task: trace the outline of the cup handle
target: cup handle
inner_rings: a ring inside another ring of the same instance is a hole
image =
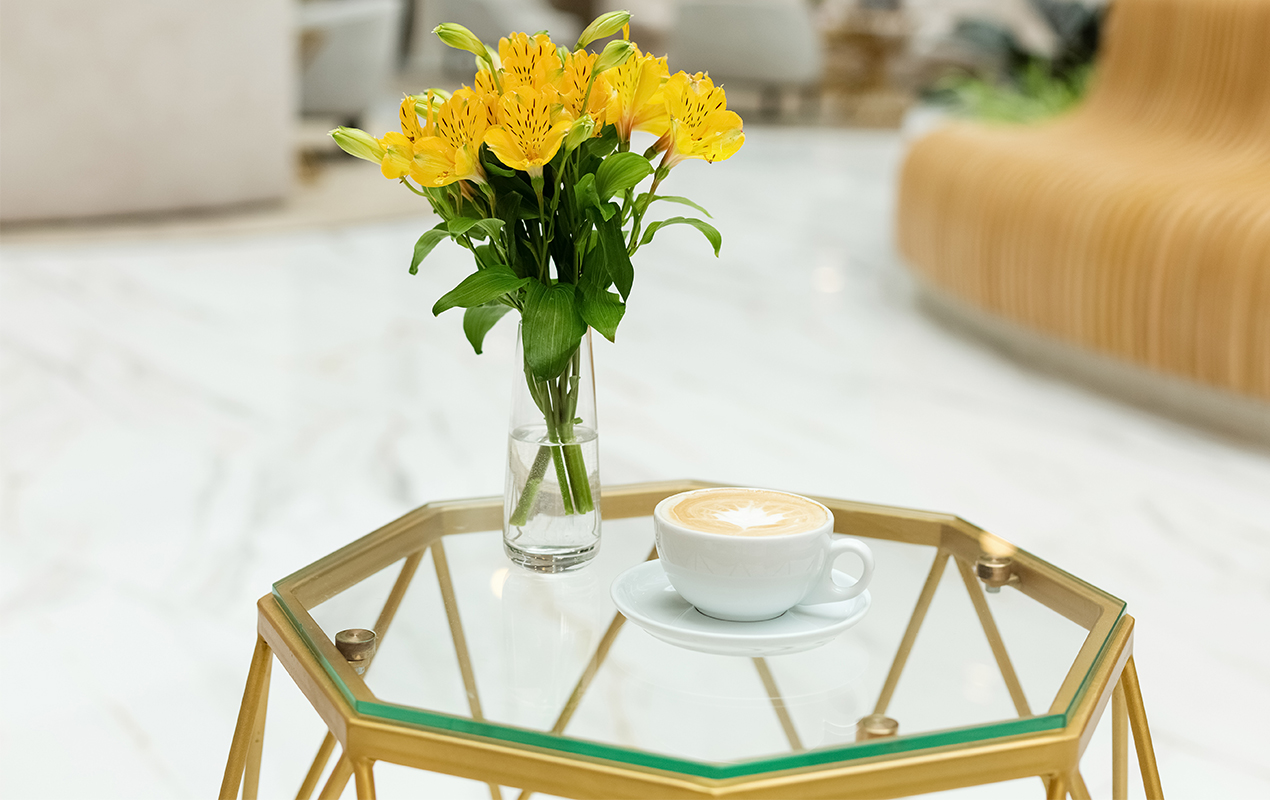
[[[871,579],[874,567],[873,557],[870,549],[861,541],[843,536],[835,539],[831,542],[825,565],[817,582],[799,605],[808,605],[842,601],[858,596],[866,589]],[[848,552],[856,554],[863,564],[863,571],[857,582],[848,587],[841,586],[835,582],[832,576],[834,564],[837,558]]]

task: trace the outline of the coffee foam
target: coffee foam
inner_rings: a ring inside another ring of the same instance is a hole
[[[825,509],[816,503],[801,497],[771,490],[729,488],[704,490],[686,494],[663,512],[667,520],[686,528],[702,532],[742,536],[767,536],[800,533],[817,529],[830,519]]]

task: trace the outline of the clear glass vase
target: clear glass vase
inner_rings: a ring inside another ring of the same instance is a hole
[[[559,376],[544,381],[524,368],[522,334],[517,332],[517,371],[509,432],[504,507],[504,549],[511,561],[529,570],[547,573],[566,572],[587,564],[598,552],[600,533],[600,493],[598,463],[598,440],[590,330]]]

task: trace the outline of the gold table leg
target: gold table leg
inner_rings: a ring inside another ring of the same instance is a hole
[[[919,596],[908,626],[904,634],[874,710],[875,714],[884,714],[896,688],[901,674],[944,571],[948,553],[941,549],[936,552],[934,562]]]
[[[435,570],[456,653],[472,719],[479,721],[484,719],[472,664],[453,589],[453,584],[442,542],[439,538],[431,545]],[[497,784],[488,785],[492,800],[501,800],[501,792]]]
[[[369,759],[359,759],[353,766],[355,778],[356,793],[358,800],[375,800],[375,788],[372,768],[374,762]]]
[[[296,800],[309,800],[317,786],[323,771],[334,749],[335,738],[329,731],[325,736],[297,795]]]
[[[255,717],[245,765],[242,792],[243,800],[257,800],[262,756],[264,732],[267,712],[268,692],[271,674],[272,657],[264,661],[262,681],[263,687]]]
[[[1125,696],[1128,716],[1134,739],[1146,796],[1150,800],[1163,800],[1163,794],[1144,705],[1134,660],[1131,655],[1126,662],[1121,678]]]
[[[758,671],[761,680],[791,748],[795,752],[800,752],[805,749],[802,744],[789,712],[784,703],[769,666],[764,658],[758,657],[752,659]]]
[[[1069,788],[1069,792],[1073,800],[1091,800],[1091,796],[1078,769],[1072,771],[1067,777]]]
[[[956,565],[960,573],[991,649],[1019,717],[1028,717],[1032,715],[1020,682],[1010,660],[1003,641],[979,584],[979,580],[974,574],[969,565],[957,560]]]
[[[1047,800],[1066,800],[1068,788],[1068,784],[1066,776],[1062,775],[1052,775],[1048,777],[1047,785]]]
[[[229,754],[219,794],[220,800],[234,800],[238,795],[245,771],[251,772],[249,783],[258,776],[260,753],[260,741],[263,736],[264,706],[268,691],[272,652],[265,640],[258,635]],[[245,794],[254,798],[257,790],[255,785],[247,785]],[[255,763],[254,769],[248,771],[248,764],[253,759]]]
[[[1127,707],[1123,679],[1121,679],[1113,690],[1112,707],[1112,764],[1113,768],[1112,793],[1113,800],[1128,800],[1128,724]]]
[[[348,758],[342,755],[337,761],[330,775],[319,796],[319,800],[337,800],[341,796],[353,770]]]

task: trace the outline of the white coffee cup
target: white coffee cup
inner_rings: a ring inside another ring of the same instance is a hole
[[[661,501],[653,511],[659,560],[674,590],[705,615],[729,621],[755,621],[776,618],[794,606],[836,602],[859,596],[868,585],[873,571],[872,551],[862,542],[832,533],[834,521],[831,510],[810,498],[771,490],[722,487],[684,492]],[[863,563],[863,573],[853,586],[840,586],[833,578],[833,565],[838,556],[853,552]]]

